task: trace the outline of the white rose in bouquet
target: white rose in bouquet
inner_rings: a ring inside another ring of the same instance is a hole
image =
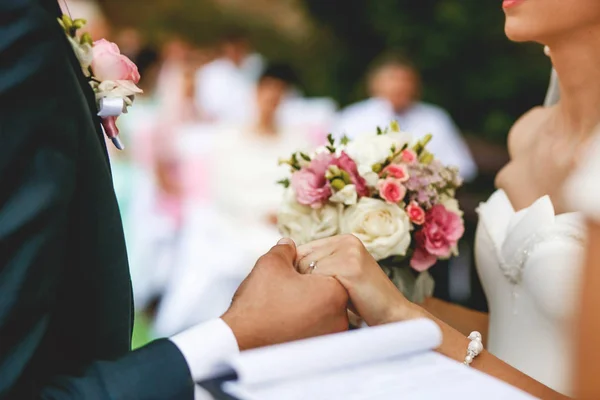
[[[362,197],[357,205],[347,208],[341,219],[341,234],[352,234],[359,238],[374,258],[380,260],[393,256],[405,255],[411,241],[409,218],[404,210],[398,206],[390,204],[378,199]]]
[[[461,217],[462,218],[464,214],[460,207],[458,200],[456,198],[448,196],[449,195],[441,195],[440,198],[439,203],[444,206],[447,210],[452,212]]]
[[[357,163],[360,174],[367,179],[365,175],[372,171],[373,165],[384,162],[386,158],[390,156],[392,147],[399,149],[405,145],[410,144],[412,139],[410,133],[400,132],[390,132],[383,135],[367,134],[361,135],[351,141],[347,146],[345,150],[348,155]]]
[[[298,246],[315,240],[333,236],[339,233],[340,207],[343,206],[326,205],[320,208],[316,209],[299,204],[295,199],[295,195],[292,189],[288,189],[284,197],[284,201],[279,210],[278,217],[278,228],[283,236],[292,238]]]
[[[358,199],[358,195],[356,190],[356,186],[352,184],[347,185],[341,190],[335,193],[331,196],[329,200],[333,203],[338,203],[350,206],[356,204]]]

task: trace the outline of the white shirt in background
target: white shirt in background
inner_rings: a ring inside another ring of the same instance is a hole
[[[477,174],[477,167],[465,142],[448,113],[441,108],[430,104],[422,103],[416,103],[407,110],[401,114],[396,114],[390,104],[385,100],[377,98],[373,98],[350,105],[340,112],[332,133],[337,137],[347,135],[350,139],[362,133],[372,132],[378,126],[384,128],[393,120],[398,121],[401,130],[410,132],[416,139],[430,133],[434,136],[428,147],[444,164],[458,166],[461,176],[467,181],[472,180]]]
[[[237,66],[227,58],[219,58],[209,63],[196,72],[196,106],[210,118],[217,122],[244,124],[249,122],[254,114],[254,105],[255,85],[264,68],[264,62],[261,56],[257,54],[249,55],[241,66]]]

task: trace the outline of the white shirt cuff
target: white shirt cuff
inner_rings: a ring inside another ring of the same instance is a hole
[[[183,355],[187,363],[194,381],[198,382],[209,379],[216,378],[229,370],[222,363],[231,356],[237,354],[239,351],[238,343],[232,331],[226,323],[220,319],[213,320],[199,324],[181,333],[174,336],[170,339],[179,349]]]

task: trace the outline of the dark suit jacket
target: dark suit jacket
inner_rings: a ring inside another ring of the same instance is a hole
[[[131,284],[120,216],[113,188],[110,168],[92,91],[86,83],[78,63],[56,19],[60,13],[56,0],[0,0],[0,398],[87,399],[193,399],[193,385],[185,359],[176,346],[167,340],[160,340],[131,353],[132,305]]]

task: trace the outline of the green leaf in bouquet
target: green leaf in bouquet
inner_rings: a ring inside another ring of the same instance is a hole
[[[340,178],[336,178],[331,181],[331,186],[337,191],[343,190],[346,185],[345,182],[341,179]]]
[[[427,133],[429,134],[426,134],[424,138],[423,138],[421,142],[423,147],[426,147],[428,143],[432,140],[433,136],[431,133]]]
[[[428,271],[419,273],[411,268],[409,264],[409,255],[402,257],[393,257],[379,261],[380,266],[385,273],[398,289],[410,302],[421,303],[428,297],[432,296],[434,290],[435,282]]]
[[[334,154],[336,151],[335,147],[331,146],[326,146],[327,150],[331,153]]]
[[[328,168],[325,175],[326,179],[330,180],[330,181],[334,179],[339,178],[342,176],[342,172],[339,168],[339,167],[335,165],[332,165],[328,167]]]
[[[426,146],[431,140],[433,136],[430,134],[426,134],[422,139],[417,142],[413,148],[414,151],[419,155],[424,151]]]
[[[283,185],[282,186],[287,189],[290,185],[291,184],[290,180],[286,178],[287,179],[284,179],[277,181],[277,184]]]
[[[341,170],[341,174],[340,174],[342,179],[345,184],[351,184],[352,182],[350,176],[347,171]]]
[[[434,159],[434,158],[433,154],[427,151],[422,151],[419,157],[419,161],[423,164],[427,165],[431,163]]]
[[[382,164],[378,163],[372,166],[372,171],[376,173],[380,173],[383,169],[383,168]]]
[[[400,132],[400,128],[398,122],[396,120],[392,120],[390,124],[390,128],[392,132],[396,132],[396,133]]]
[[[383,135],[384,133],[384,132],[378,125],[377,130],[377,135]]]
[[[291,158],[291,167],[296,170],[300,170],[301,168],[300,164],[298,160],[298,157],[296,153],[294,153]]]
[[[345,146],[349,144],[350,140],[347,135],[345,135],[341,138],[340,143]]]
[[[308,162],[311,162],[311,158],[306,154],[302,152],[299,153],[302,159]]]
[[[329,145],[333,147],[335,143],[335,141],[333,136],[330,132],[327,137],[327,142],[328,140]]]

